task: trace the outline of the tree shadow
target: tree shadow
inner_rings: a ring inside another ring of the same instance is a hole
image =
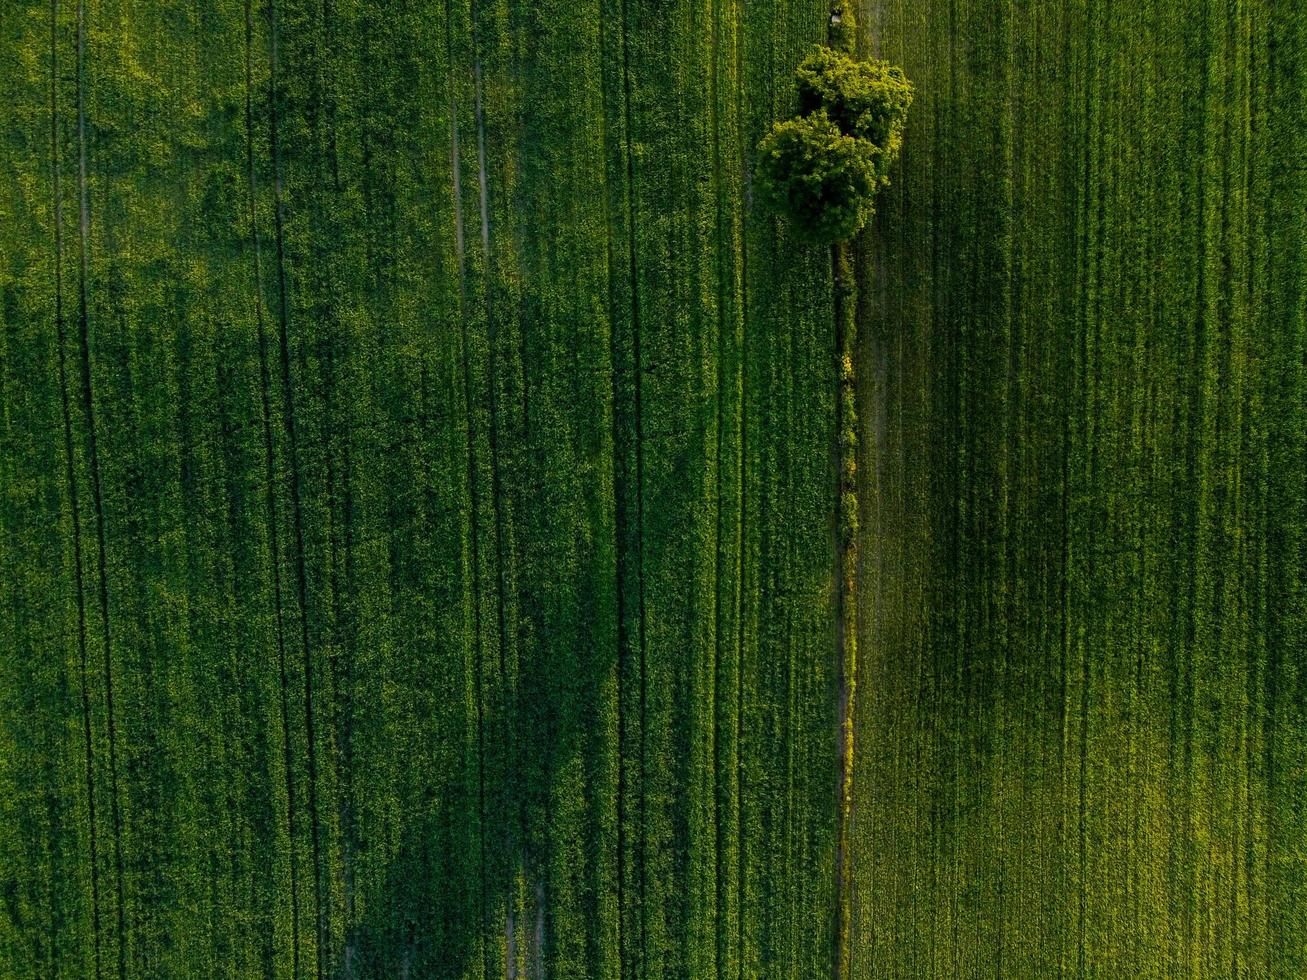
[[[560,637],[525,644],[514,682],[480,698],[479,710],[467,714],[461,746],[449,747],[458,761],[420,790],[378,887],[359,893],[357,917],[328,973],[340,977],[387,977],[542,976],[551,954],[554,910],[547,899],[549,876],[558,873],[551,805],[557,773],[580,766],[584,776],[580,851],[586,852],[586,866],[562,871],[583,881],[580,914],[586,925],[589,964],[599,963],[602,907],[614,897],[603,892],[604,863],[613,864],[618,856],[589,854],[606,843],[598,825],[606,820],[616,827],[621,801],[602,784],[601,766],[615,763],[611,732],[604,729],[605,715],[615,716],[617,645],[577,635],[571,644],[561,639],[568,633],[590,633],[586,624],[550,623],[566,611],[523,616],[526,627],[538,636]],[[470,650],[468,669],[502,682],[504,666],[495,653],[478,664]],[[465,696],[464,678],[445,678],[444,691],[454,697]],[[581,590],[600,591],[591,584],[579,583]]]

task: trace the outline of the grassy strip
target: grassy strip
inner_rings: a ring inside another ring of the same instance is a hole
[[[832,245],[838,368],[838,545],[837,549],[839,686],[838,693],[837,805],[835,847],[835,910],[834,977],[849,977],[852,960],[852,858],[850,835],[854,801],[855,719],[857,672],[859,537],[859,508],[857,492],[858,443],[856,347],[857,325],[857,289],[849,242]]]

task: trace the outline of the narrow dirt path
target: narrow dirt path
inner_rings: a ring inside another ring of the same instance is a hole
[[[832,245],[833,303],[836,325],[837,431],[837,501],[836,532],[838,703],[837,791],[833,978],[843,980],[851,973],[852,878],[849,842],[853,813],[854,719],[857,655],[857,574],[859,559],[859,505],[856,486],[858,438],[856,353],[857,291],[851,242],[839,241]],[[852,11],[843,0],[832,3],[827,42],[831,47],[852,53],[857,32]]]
[[[856,378],[854,359],[856,332],[856,290],[850,244],[841,241],[832,247],[837,345],[838,431],[837,591],[837,649],[839,661],[837,778],[838,792],[835,862],[835,950],[833,975],[838,980],[850,974],[851,881],[848,841],[852,819],[854,746],[853,709],[856,691],[858,534]]]

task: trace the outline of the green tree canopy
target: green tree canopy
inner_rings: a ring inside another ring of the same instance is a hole
[[[800,116],[776,124],[760,145],[759,171],[764,198],[792,219],[802,235],[814,241],[828,243],[852,237],[873,214],[872,199],[877,188],[888,183],[888,170],[899,154],[907,111],[912,101],[912,87],[900,68],[878,60],[859,62],[843,51],[819,46],[796,69]]]
[[[876,177],[873,148],[867,141],[844,135],[823,110],[778,123],[760,145],[759,169],[764,200],[792,219],[802,234],[815,242],[827,243],[849,237],[861,228],[871,213]]]
[[[870,142],[876,148],[877,176],[885,182],[885,172],[899,152],[907,112],[913,97],[912,87],[899,67],[880,60],[857,61],[846,54],[826,47],[817,47],[799,66],[796,73],[800,112],[806,115],[823,109],[844,134]]]

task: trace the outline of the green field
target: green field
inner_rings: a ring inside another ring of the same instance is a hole
[[[855,954],[859,976],[1307,977],[1307,256],[1307,12],[1291,3],[1197,2],[1006,4],[959,0],[949,11],[898,3],[881,17],[882,51],[905,64],[920,92],[900,173],[867,250],[866,371],[875,376],[863,414],[876,448],[864,522],[863,674],[860,679]]]
[[[861,533],[850,894],[838,896],[837,332],[830,248],[809,245],[754,199],[755,146],[774,121],[794,112],[793,68],[828,29],[826,0],[6,0],[0,4],[0,977],[823,978],[835,971],[838,906],[850,903],[852,977],[1307,977],[1307,14],[1292,0],[860,0],[861,49],[901,63],[917,89],[901,160],[857,246]]]

